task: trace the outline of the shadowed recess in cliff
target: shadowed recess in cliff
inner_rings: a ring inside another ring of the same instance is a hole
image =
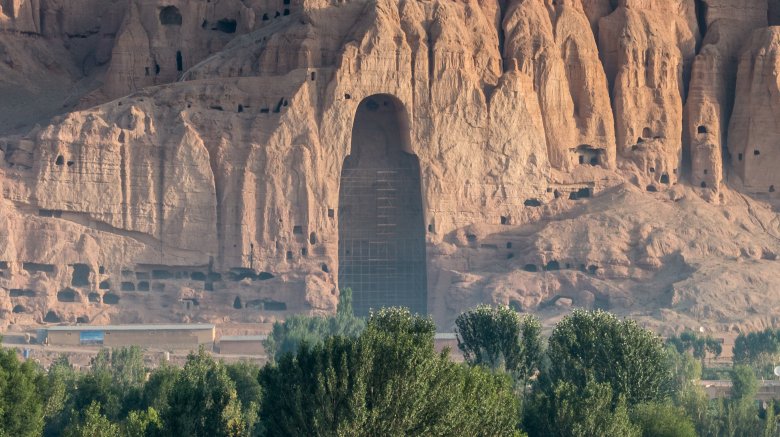
[[[427,313],[427,286],[425,232],[422,208],[419,159],[410,152],[408,122],[401,102],[389,95],[376,95],[363,100],[358,108],[353,127],[351,153],[345,160],[341,176],[339,207],[339,284],[342,289],[348,287],[353,290],[355,313],[366,316],[370,310],[388,306],[403,306],[422,314]]]

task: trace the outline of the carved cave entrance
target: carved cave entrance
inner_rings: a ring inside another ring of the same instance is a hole
[[[339,287],[352,289],[355,314],[366,316],[371,309],[393,306],[408,307],[412,312],[427,314],[427,290],[426,249],[419,160],[411,151],[408,143],[409,127],[402,103],[391,95],[374,95],[360,102],[355,118],[352,134],[351,154],[345,159],[341,175],[339,199]]]

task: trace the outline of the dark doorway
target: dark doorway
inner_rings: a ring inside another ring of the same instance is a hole
[[[425,230],[422,203],[419,160],[404,143],[409,134],[402,103],[390,95],[375,95],[362,101],[358,108],[353,127],[351,153],[345,160],[341,176],[339,204],[339,288],[352,288],[356,315],[365,316],[372,309],[393,306],[407,307],[413,312],[427,314],[427,284]]]
[[[163,25],[176,25],[180,26],[182,23],[182,16],[178,8],[174,6],[168,6],[161,9],[159,16],[160,23]]]

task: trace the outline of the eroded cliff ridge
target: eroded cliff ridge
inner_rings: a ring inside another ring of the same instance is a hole
[[[0,0],[0,320],[5,324],[201,321],[240,323],[272,319],[293,312],[333,312],[339,287],[353,287],[358,311],[392,303],[431,313],[442,327],[449,327],[458,311],[481,302],[506,304],[553,319],[570,305],[605,308],[667,330],[706,325],[718,329],[744,329],[777,323],[780,305],[780,39],[780,0]]]

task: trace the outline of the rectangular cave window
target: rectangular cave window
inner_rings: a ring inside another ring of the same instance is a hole
[[[235,33],[237,28],[237,20],[224,18],[217,22],[215,30],[225,33],[230,34]]]
[[[263,309],[266,311],[286,311],[287,309],[287,304],[283,302],[273,301],[266,301],[264,302],[263,303]]]
[[[761,152],[759,150],[755,150],[754,152],[754,156],[759,156]]]
[[[177,51],[176,55],[176,59],[177,71],[182,72],[183,70],[183,59],[181,51]]]
[[[90,269],[88,265],[82,264],[74,264],[72,276],[71,285],[75,287],[84,287],[90,285],[89,279],[90,273]]]
[[[207,277],[206,273],[200,272],[192,272],[190,276],[191,279],[197,281],[206,281]]]
[[[153,270],[152,273],[152,279],[170,279],[174,276],[173,275],[170,271],[166,270]]]
[[[740,153],[738,155],[738,160],[741,161],[743,160],[743,155],[744,154]]]
[[[25,262],[22,267],[25,270],[32,273],[38,272],[49,273],[54,273],[54,266],[49,264],[34,263],[30,262]]]

